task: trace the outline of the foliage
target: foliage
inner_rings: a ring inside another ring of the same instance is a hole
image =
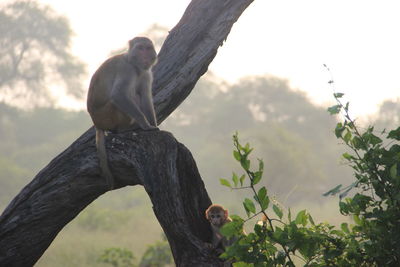
[[[353,170],[356,181],[347,187],[337,186],[324,195],[340,194],[340,213],[353,217],[355,225],[342,223],[340,229],[326,223],[316,224],[309,213],[305,209],[292,216],[290,208],[287,212],[275,201],[270,198],[265,187],[260,185],[264,170],[264,163],[259,158],[257,170],[252,170],[249,156],[253,150],[248,143],[244,146],[240,144],[237,134],[233,137],[235,149],[233,155],[246,174],[240,175],[233,173],[231,181],[220,179],[221,184],[233,189],[249,189],[252,193],[253,199],[245,198],[242,204],[249,219],[244,219],[238,216],[232,216],[233,222],[223,227],[222,232],[226,237],[237,236],[238,240],[223,253],[221,257],[235,261],[234,266],[295,266],[295,262],[301,260],[305,266],[400,266],[400,229],[398,225],[400,221],[400,127],[387,133],[385,141],[374,133],[373,125],[361,132],[349,115],[349,103],[341,104],[342,93],[335,93],[334,96],[338,104],[327,109],[332,114],[344,113],[344,122],[336,123],[335,136],[340,139],[351,149],[352,153],[347,152],[342,155]],[[254,226],[254,232],[244,236],[241,231],[244,223],[261,214],[265,217]],[[347,197],[352,189],[357,190],[352,197]]]
[[[157,241],[153,244],[149,245],[141,258],[139,266],[142,267],[159,267],[170,266],[173,261],[170,247],[164,235],[163,236],[162,241]],[[135,266],[133,253],[129,249],[115,248],[110,248],[105,250],[98,260],[100,262],[107,263],[111,264],[116,267],[131,267]]]
[[[238,240],[222,254],[223,258],[235,260],[234,266],[295,266],[296,259],[302,259],[304,266],[343,266],[347,263],[345,259],[336,257],[343,254],[346,244],[343,233],[327,223],[316,224],[311,216],[307,211],[303,210],[292,216],[291,210],[285,211],[278,202],[270,198],[265,187],[259,185],[264,171],[264,162],[259,158],[257,170],[252,170],[249,156],[253,150],[248,143],[244,146],[240,144],[237,134],[233,137],[235,149],[233,153],[234,158],[239,162],[245,174],[241,175],[233,173],[231,181],[224,179],[220,180],[222,184],[233,189],[249,189],[253,195],[253,199],[245,198],[243,205],[248,218],[244,219],[236,215],[232,216],[233,222],[225,225],[221,231],[227,237],[237,236]],[[241,230],[245,222],[259,215],[263,215],[263,219],[254,225],[254,232],[244,236]]]
[[[55,85],[66,88],[66,93],[77,98],[82,98],[84,91],[81,83],[82,77],[85,73],[84,65],[69,52],[72,32],[67,19],[57,14],[48,6],[39,5],[36,1],[18,0],[4,5],[0,11],[0,86],[2,90],[1,99],[14,104],[18,103],[27,106],[34,106],[44,104],[48,105],[50,100],[53,100],[48,85]]]
[[[385,129],[383,128],[389,129],[387,128],[392,129],[396,128],[396,126],[400,125],[400,98],[396,98],[398,99],[394,99],[386,100],[382,103],[381,104],[378,111],[372,124],[374,125],[376,129]]]
[[[173,260],[172,259],[172,255],[170,247],[164,235],[163,234],[163,239],[162,241],[158,241],[154,244],[148,246],[144,254],[143,255],[139,265],[141,267],[161,267],[166,266],[170,264],[172,264]]]
[[[353,217],[355,225],[350,229],[345,228],[351,242],[358,242],[359,248],[356,254],[351,256],[358,262],[367,262],[374,266],[400,266],[400,229],[399,224],[400,218],[400,127],[389,132],[383,131],[381,137],[375,134],[373,125],[362,131],[356,124],[349,114],[349,103],[343,104],[341,100],[343,93],[334,93],[337,105],[329,110],[333,115],[342,112],[345,121],[338,123],[335,129],[335,136],[340,139],[351,149],[352,153],[344,153],[343,157],[353,169],[356,181],[343,189],[341,184],[326,194],[340,194],[340,213]],[[352,189],[356,190],[354,196],[345,198]]]
[[[134,256],[132,252],[130,250],[121,248],[110,248],[105,250],[103,254],[99,257],[98,261],[104,263],[108,263],[115,267],[132,267],[137,266],[133,263],[134,261]]]

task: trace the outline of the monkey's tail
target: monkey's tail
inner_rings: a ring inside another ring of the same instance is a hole
[[[114,179],[109,167],[107,157],[107,155],[105,143],[105,135],[104,130],[98,129],[96,127],[96,144],[98,155],[100,165],[103,176],[105,176],[107,182],[110,189],[112,190],[114,187]]]

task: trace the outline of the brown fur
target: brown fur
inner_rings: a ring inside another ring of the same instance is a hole
[[[233,220],[229,217],[228,210],[224,209],[223,206],[216,204],[212,204],[206,211],[205,213],[206,219],[210,222],[213,234],[212,240],[212,244],[214,248],[216,248],[220,246],[224,249],[228,246],[232,244],[232,242],[231,242],[224,237],[220,232],[220,228],[225,224],[232,221]]]
[[[96,129],[96,145],[103,175],[106,177],[108,184],[111,189],[114,187],[114,179],[108,166],[105,145],[105,131],[122,131],[132,129],[153,130],[157,129],[157,124],[153,105],[151,89],[152,83],[152,76],[151,67],[156,63],[157,57],[154,47],[150,39],[143,37],[136,37],[129,41],[129,49],[127,53],[115,56],[105,61],[93,75],[89,87],[87,102],[87,108]]]

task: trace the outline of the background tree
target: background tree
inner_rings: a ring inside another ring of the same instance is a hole
[[[338,181],[342,182],[349,181],[350,171],[342,167],[338,166],[339,148],[330,128],[337,122],[325,112],[325,108],[313,105],[303,92],[290,88],[287,81],[276,77],[262,76],[245,78],[236,84],[227,85],[208,76],[200,81],[197,88],[162,126],[171,131],[193,151],[203,176],[208,178],[209,192],[215,192],[218,185],[217,177],[221,177],[231,170],[237,170],[234,162],[227,159],[226,154],[219,152],[229,150],[230,140],[226,137],[238,130],[245,139],[251,139],[258,147],[261,157],[266,160],[265,168],[270,177],[264,182],[268,188],[288,204],[294,204],[303,200],[314,201],[320,197],[322,193],[335,185]],[[229,203],[240,193],[234,194],[215,194],[215,202]]]
[[[387,100],[382,103],[379,108],[378,112],[375,117],[372,120],[377,130],[383,131],[385,129],[393,129],[397,126],[400,125],[400,100],[399,98],[395,100]]]
[[[70,53],[70,47],[72,32],[67,19],[55,13],[50,7],[41,5],[34,1],[21,0],[2,5],[0,12],[0,80],[1,100],[15,104],[21,104],[26,107],[41,105],[51,106],[54,102],[54,97],[51,91],[51,87],[64,88],[66,94],[79,99],[83,97],[84,89],[81,83],[85,73],[85,66],[75,57]]]
[[[146,250],[142,257],[142,258],[139,265],[141,267],[158,267],[171,266],[173,261],[172,260],[171,250],[167,241],[165,235],[162,235],[162,240],[158,241],[154,244],[148,245]]]

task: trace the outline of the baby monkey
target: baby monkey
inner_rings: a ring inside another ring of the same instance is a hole
[[[212,204],[206,211],[205,213],[206,219],[210,222],[212,230],[212,243],[213,247],[217,249],[217,248],[221,247],[224,251],[227,246],[233,245],[234,239],[229,240],[220,233],[220,229],[223,225],[232,221],[228,214],[228,210],[223,208],[223,206],[216,204]]]

